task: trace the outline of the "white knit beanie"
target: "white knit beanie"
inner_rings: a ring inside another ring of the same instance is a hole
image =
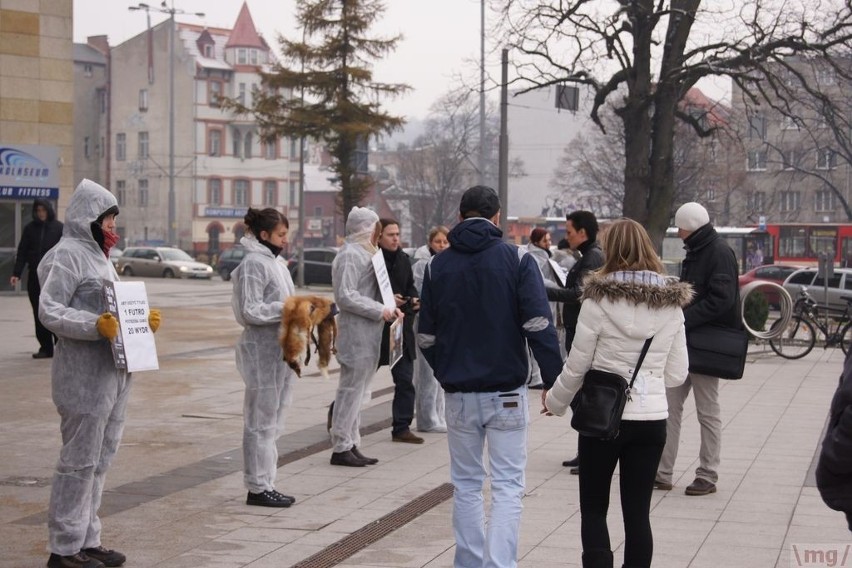
[[[675,224],[677,228],[691,232],[696,230],[710,222],[709,215],[705,207],[695,202],[689,202],[682,205],[677,211],[675,215]]]

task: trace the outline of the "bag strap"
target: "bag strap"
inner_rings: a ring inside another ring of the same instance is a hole
[[[638,362],[634,370],[632,378],[628,386],[628,390],[632,389],[632,387],[640,369],[654,336],[646,339],[643,346]]]

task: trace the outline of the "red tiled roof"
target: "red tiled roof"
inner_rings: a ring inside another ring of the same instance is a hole
[[[262,49],[266,49],[265,44],[258,34],[256,29],[247,4],[244,2],[225,48],[236,47],[253,47]]]

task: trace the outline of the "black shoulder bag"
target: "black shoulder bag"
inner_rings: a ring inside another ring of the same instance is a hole
[[[573,413],[571,425],[580,435],[605,439],[612,439],[618,435],[623,412],[627,401],[632,400],[630,392],[652,341],[653,337],[646,339],[629,384],[621,375],[601,370],[591,369],[586,373],[581,387],[570,404]]]

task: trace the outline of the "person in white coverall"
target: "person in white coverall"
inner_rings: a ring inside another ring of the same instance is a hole
[[[122,435],[132,375],[116,367],[110,343],[119,333],[117,320],[107,312],[103,284],[119,280],[109,257],[109,250],[120,238],[114,231],[118,208],[115,196],[102,186],[84,178],[73,194],[66,212],[64,232],[60,242],[45,255],[38,267],[40,286],[39,317],[44,326],[58,337],[52,368],[52,397],[60,417],[62,445],[52,484],[48,520],[50,558],[47,564],[49,568],[94,568],[123,565],[125,555],[101,546],[101,524],[98,514],[106,473],[117,451]],[[151,310],[149,325],[154,332],[159,326],[159,311]]]
[[[295,373],[284,361],[279,337],[284,301],[296,291],[290,273],[277,259],[286,241],[290,223],[281,213],[271,207],[261,210],[249,208],[243,220],[250,232],[240,240],[246,251],[244,259],[232,273],[233,289],[232,306],[236,320],[244,328],[236,347],[236,365],[245,383],[243,448],[244,468],[244,484],[248,491],[246,503],[250,505],[273,507],[288,507],[295,502],[295,498],[275,491],[278,454],[276,442],[283,429],[285,408],[290,404]]]
[[[332,266],[332,279],[335,301],[339,310],[338,322],[337,359],[340,364],[340,377],[333,408],[331,432],[333,452],[329,462],[333,465],[360,467],[376,463],[378,459],[365,457],[358,448],[360,441],[360,412],[364,396],[378,366],[384,321],[392,321],[403,314],[396,308],[385,307],[382,303],[376,275],[373,267],[372,258],[378,250],[377,244],[381,230],[377,214],[367,208],[353,207],[346,221],[346,241],[336,256]]]

